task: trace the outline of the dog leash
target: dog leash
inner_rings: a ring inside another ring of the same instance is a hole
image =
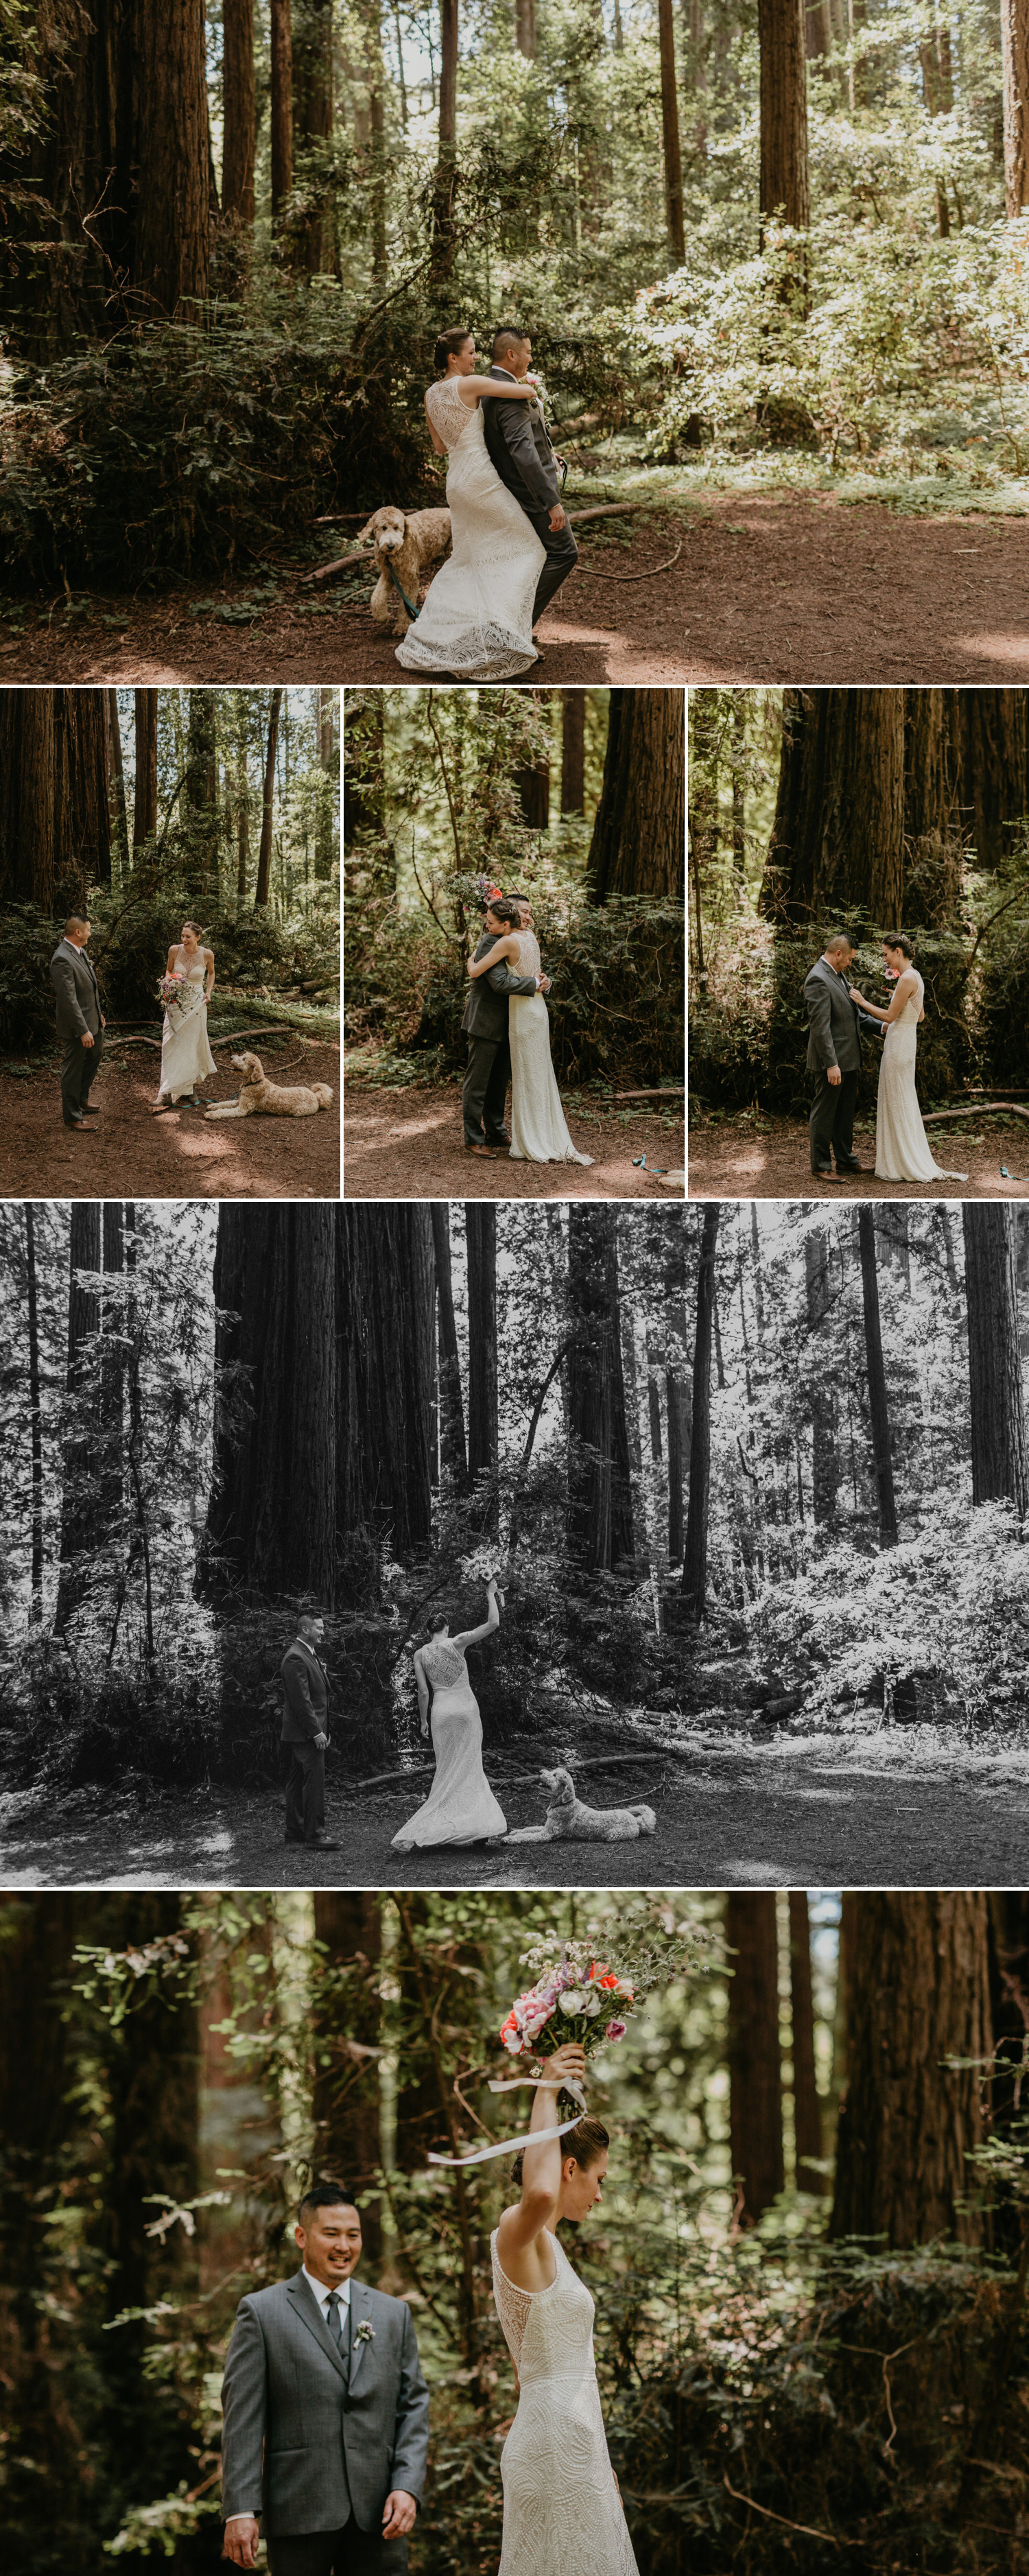
[[[387,558],[388,567],[392,581],[397,589],[412,621],[416,621],[420,613],[418,607],[412,604],[401,584],[394,568],[391,558]]]

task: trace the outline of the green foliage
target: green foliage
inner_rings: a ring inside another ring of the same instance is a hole
[[[812,1083],[804,1070],[809,1029],[803,987],[829,923],[802,934],[756,930],[727,951],[703,994],[692,991],[690,1020],[690,1095],[707,1103],[743,1108],[755,1101],[767,1108],[807,1115]],[[915,935],[917,964],[926,986],[926,1019],[919,1031],[918,1072],[920,1097],[927,1103],[952,1098],[971,1077],[977,1056],[976,1033],[969,998],[970,949],[957,932],[919,930]],[[849,931],[859,944],[851,974],[868,999],[888,1008],[889,988],[881,984],[881,934],[857,916],[843,914],[833,925]],[[880,1062],[879,1039],[864,1030],[860,1102],[874,1104]]]

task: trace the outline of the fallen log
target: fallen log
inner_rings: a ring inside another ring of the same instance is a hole
[[[255,1029],[246,1027],[223,1034],[208,1033],[211,1047],[234,1043],[243,1038],[265,1037],[271,1034],[305,1038],[306,1032],[290,1029],[283,1023],[261,1026]],[[162,1044],[161,1039],[144,1035],[116,1037],[112,1043],[117,1048],[139,1043],[145,1044],[160,1052]],[[312,1043],[328,1043],[313,1038]],[[104,1053],[112,1052],[109,1046]]]
[[[375,560],[372,552],[359,551],[335,560],[301,577],[301,586],[327,583],[341,576],[346,570],[362,564],[373,565]],[[569,522],[576,525],[608,515],[624,514],[654,507],[651,501],[640,501],[613,504],[593,505],[587,508],[566,512]]]
[[[984,1102],[964,1107],[952,1108],[932,1113],[924,1113],[923,1124],[937,1123],[955,1118],[975,1118],[990,1114],[1011,1115],[1029,1121],[1029,1109],[1022,1108],[1010,1101]]]
[[[602,1097],[617,1100],[626,1100],[655,1097],[662,1098],[676,1098],[685,1091],[685,1083],[670,1086],[660,1086],[613,1093]]]

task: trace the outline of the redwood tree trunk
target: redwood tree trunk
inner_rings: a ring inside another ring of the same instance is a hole
[[[1021,1523],[1029,1509],[1029,1466],[1019,1337],[1012,1212],[1003,1202],[963,1202],[962,1211],[964,1235],[970,1394],[973,1504],[999,1499],[1012,1501]]]
[[[223,0],[223,133],[222,214],[234,219],[243,227],[252,227],[255,215],[254,174],[255,129],[255,102],[253,0]]]
[[[860,910],[872,924],[896,928],[902,920],[904,803],[904,693],[898,689],[855,689],[784,692],[779,786],[760,907],[768,914],[793,923],[826,922],[839,911]]]
[[[453,266],[454,246],[454,194],[457,181],[456,144],[456,93],[458,50],[458,0],[440,0],[440,49],[438,151],[434,190],[432,275],[438,279],[449,276]]]
[[[825,2192],[827,2178],[815,2169],[823,2154],[821,2102],[816,2083],[813,2001],[808,1897],[804,1891],[790,1891],[789,1900],[792,2053],[796,2179],[798,2188],[816,2194]]]
[[[984,2060],[991,2049],[987,1900],[980,1892],[856,1892],[846,2034],[846,2093],[840,2115],[831,2235],[885,2237],[889,2247],[903,2248],[954,2235],[969,2243],[981,2239],[982,2217],[955,2205],[974,2180],[964,2160],[986,2133],[979,2070],[971,2064],[954,2070],[945,2060]]]
[[[872,1444],[877,1492],[880,1544],[887,1549],[897,1544],[898,1532],[892,1466],[889,1411],[882,1343],[873,1207],[861,1205],[858,1214],[866,1359]]]
[[[613,1570],[634,1557],[630,1463],[622,1359],[616,1209],[579,1201],[569,1205],[568,1248],[568,1292],[572,1320],[580,1329],[568,1359],[568,1534],[570,1554],[586,1574]]]
[[[704,1205],[698,1272],[692,1386],[690,1458],[687,1520],[684,1548],[682,1591],[686,1616],[699,1627],[705,1615],[707,1590],[707,1558],[710,1493],[711,1371],[715,1284],[715,1263],[721,1207],[717,1202]]]
[[[271,689],[263,786],[262,819],[254,909],[263,908],[269,902],[275,771],[279,719],[283,691],[280,687]]]
[[[39,1626],[42,1622],[44,1546],[41,1381],[38,1310],[35,1207],[29,1199],[25,1204],[26,1264],[26,1322],[28,1349],[28,1378],[30,1433],[31,1604],[30,1615],[32,1626]]]
[[[206,80],[204,0],[177,0],[173,8],[164,0],[140,0],[140,101],[139,198],[134,283],[162,313],[193,321],[209,287],[209,158]]]
[[[463,1404],[452,1283],[450,1241],[450,1202],[433,1201],[431,1207],[437,1295],[441,1440],[441,1456],[444,1469],[449,1471],[460,1487],[466,1483],[468,1472]]]
[[[345,1549],[364,1548],[368,1531],[385,1531],[399,1556],[427,1543],[431,1535],[430,1419],[435,1281],[431,1217],[428,1206],[399,1202],[379,1208],[346,1206],[336,1209],[339,1410],[337,1519]]]
[[[604,774],[587,864],[591,900],[600,905],[612,894],[681,898],[684,888],[685,842],[685,740],[683,694],[679,690],[611,690]]]
[[[315,2159],[320,2177],[339,2181],[360,2207],[365,2260],[374,2266],[382,2258],[381,2206],[373,2186],[383,2157],[380,2132],[378,2047],[381,2039],[381,2000],[376,1979],[364,1973],[364,1963],[373,1971],[381,1959],[381,1912],[376,1894],[364,1892],[316,1891],[314,1898],[315,1939],[323,1946],[316,1973],[312,2017],[316,2046],[316,2070],[312,2104],[316,2133]],[[332,1978],[347,1967],[351,1970],[341,1999]]]
[[[1010,218],[1017,218],[1029,204],[1029,0],[1001,0],[1001,22],[1005,185],[1005,213]]]
[[[945,703],[952,722],[960,819],[965,829],[971,829],[980,866],[995,871],[1016,845],[1020,822],[1029,807],[1029,726],[1025,689],[970,689],[945,692]]]
[[[776,1900],[774,1893],[749,1891],[728,1894],[725,1905],[725,1939],[731,1953],[732,1976],[729,1984],[728,2045],[730,2089],[730,2144],[733,2175],[738,2195],[737,2224],[752,2227],[784,2187]]]
[[[133,864],[137,865],[144,846],[157,832],[157,730],[158,698],[156,689],[136,689],[134,693],[135,717],[135,787],[133,829]]]
[[[270,0],[270,51],[271,73],[270,111],[271,168],[271,206],[273,226],[277,225],[293,182],[292,40],[290,0]]]
[[[663,152],[666,212],[669,246],[676,265],[681,266],[685,257],[685,243],[681,154],[677,95],[673,13],[672,0],[658,0],[658,8]]]
[[[585,694],[579,687],[562,690],[562,750],[560,810],[562,814],[583,814],[585,797],[584,760],[585,738]]]
[[[331,1606],[336,1593],[336,1461],[337,1379],[334,1209],[327,1203],[248,1206],[226,1201],[220,1205],[214,1282],[217,1322],[214,1481],[202,1554],[203,1583],[207,1592],[242,1588],[266,1595],[298,1596]],[[247,1409],[242,1422],[232,1422],[242,1394]]]
[[[296,146],[325,146],[331,138],[333,105],[332,22],[333,0],[308,0],[303,17],[294,32],[292,84],[294,133]],[[301,234],[303,264],[312,275],[325,267],[325,200],[314,181],[307,181],[313,200]]]
[[[120,875],[128,871],[129,859],[128,823],[123,758],[116,687],[111,687],[106,691],[109,756],[109,805],[113,806],[114,819],[112,842],[112,856],[116,856]]]
[[[760,55],[760,209],[763,217],[781,211],[786,224],[805,233],[810,225],[810,206],[803,0],[757,0]]]
[[[63,1445],[60,1557],[55,1632],[62,1635],[76,1598],[75,1558],[89,1545],[95,1532],[95,1491],[97,1414],[95,1377],[87,1360],[86,1345],[99,1328],[100,1308],[97,1290],[82,1283],[79,1272],[98,1274],[101,1269],[101,1203],[82,1200],[72,1202],[69,1247],[69,1288],[66,1375],[67,1417]]]
[[[468,1472],[471,1480],[481,1475],[495,1481],[499,1461],[498,1416],[496,1270],[496,1216],[494,1207],[480,1202],[465,1203],[467,1262],[469,1355],[468,1406]],[[486,1531],[498,1527],[498,1498],[494,1486],[484,1503],[479,1524]]]

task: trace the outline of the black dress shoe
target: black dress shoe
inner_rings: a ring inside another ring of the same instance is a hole
[[[338,1851],[341,1847],[338,1841],[324,1835],[318,1835],[313,1838],[311,1842],[307,1844],[305,1848],[321,1851]]]
[[[300,1847],[305,1847],[305,1838],[301,1835],[292,1834],[287,1832],[284,1836],[284,1842],[288,1845],[292,1845]]]

